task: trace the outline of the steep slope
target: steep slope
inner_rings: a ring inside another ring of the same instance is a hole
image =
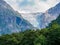
[[[50,23],[48,27],[52,27],[52,25],[56,25],[56,24],[60,25],[60,14],[55,21],[54,19],[51,23]]]
[[[60,3],[59,3],[54,7],[52,7],[52,8],[48,10],[48,13],[55,16],[59,16],[56,14],[60,14]]]
[[[9,33],[15,32],[24,31],[24,30],[33,28],[33,27],[29,22],[22,18],[22,16],[17,12],[12,9],[4,0],[0,0],[0,34],[11,34]],[[19,15],[20,15],[20,17],[16,16]]]
[[[53,20],[54,20],[59,16],[60,12],[60,3],[57,4],[57,5],[51,8],[44,13],[41,14],[43,15],[39,15],[36,17],[39,24],[39,28],[46,28],[44,27],[48,26],[49,23]]]
[[[24,19],[25,19],[30,22],[33,26],[39,28],[38,25],[39,25],[37,20],[36,19],[37,16],[43,14],[39,12],[35,12],[37,13],[20,13]]]
[[[35,27],[40,28],[38,29],[46,28],[44,27],[48,26],[49,23],[53,20],[54,20],[59,16],[60,12],[60,3],[57,4],[57,5],[47,10],[45,13],[39,12],[34,13],[22,14],[21,15],[27,20]],[[26,15],[26,16],[25,17],[25,15]]]

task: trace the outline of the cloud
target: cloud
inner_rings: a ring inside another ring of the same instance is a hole
[[[48,9],[56,5],[59,1],[60,0],[4,0],[11,5],[14,9],[20,12],[25,12],[25,13],[29,12],[33,13],[31,12],[44,12]]]
[[[39,23],[37,21],[35,17],[35,15],[28,13],[22,13],[23,18],[29,21],[34,27],[38,27]]]
[[[44,12],[50,8],[54,6],[58,3],[60,2],[60,0],[5,0],[7,3],[11,5],[11,7],[14,7],[12,8],[21,13],[27,13],[25,14],[22,14],[23,18],[25,18],[27,20],[36,27],[39,25],[34,15],[30,14],[27,14],[28,13],[33,13],[40,12]]]

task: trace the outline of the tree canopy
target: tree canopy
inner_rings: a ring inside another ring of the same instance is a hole
[[[48,28],[43,29],[39,30],[38,29],[36,30],[25,30],[27,31],[17,33],[9,34],[4,35],[0,36],[0,45],[60,45],[60,15],[56,20],[52,21],[53,22],[49,24]]]

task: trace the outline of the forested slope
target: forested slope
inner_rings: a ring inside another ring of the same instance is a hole
[[[10,34],[11,35],[6,34],[8,35],[4,35],[0,36],[0,45],[60,45],[60,15],[56,20],[52,21],[53,22],[49,24],[48,28],[43,29],[39,30],[37,28],[36,32],[35,30],[27,30],[23,32]]]

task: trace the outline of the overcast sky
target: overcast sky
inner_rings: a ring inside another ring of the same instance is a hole
[[[50,8],[54,6],[59,2],[60,2],[60,0],[4,0],[11,5],[14,9],[20,12],[26,13],[31,12],[29,13],[36,12],[44,12]]]
[[[37,27],[39,24],[39,23],[36,19],[34,15],[30,14],[26,14],[29,13],[33,13],[40,12],[44,12],[50,8],[55,6],[56,4],[60,2],[60,0],[4,0],[9,4],[17,11],[21,13],[27,13],[25,14],[21,14],[23,18],[24,18],[30,22],[33,26]]]

